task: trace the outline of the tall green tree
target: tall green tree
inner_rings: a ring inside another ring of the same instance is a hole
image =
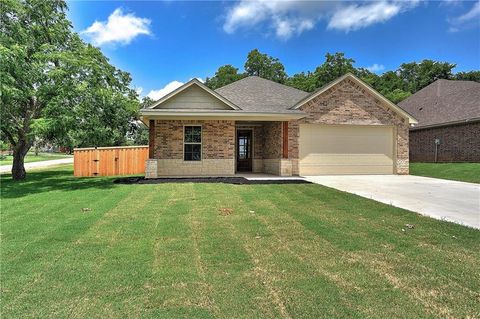
[[[293,76],[288,78],[285,83],[286,85],[308,92],[313,92],[317,87],[317,80],[315,76],[312,72],[303,72],[295,74]]]
[[[225,65],[220,67],[219,67],[215,74],[212,78],[206,78],[205,85],[212,89],[216,89],[239,80],[245,77],[247,75],[242,73],[238,73],[238,69],[231,65]]]
[[[3,0],[0,21],[0,88],[2,93],[0,101],[1,129],[3,135],[13,147],[14,157],[12,171],[13,180],[25,179],[24,157],[38,137],[66,146],[118,145],[123,143],[139,108],[136,92],[128,87],[131,81],[129,74],[115,68],[97,48],[84,43],[72,29],[71,23],[66,17],[67,6],[63,0]]]
[[[248,53],[244,68],[245,67],[246,74],[252,76],[257,76],[280,83],[284,83],[286,81],[287,77],[284,66],[278,59],[262,53],[258,49],[254,49]]]
[[[446,62],[441,62],[430,60],[424,60],[420,63],[414,62],[401,64],[399,69],[397,71],[398,76],[403,80],[403,90],[414,93],[439,79],[453,79],[452,69],[457,65]]]
[[[346,58],[344,54],[338,52],[334,54],[327,53],[325,56],[325,62],[316,68],[314,72],[316,79],[316,84],[317,88],[322,86],[340,77],[349,72],[356,73],[356,68],[352,65],[356,62],[351,58]]]

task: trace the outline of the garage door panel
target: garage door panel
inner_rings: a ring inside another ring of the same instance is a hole
[[[327,125],[304,124],[300,126],[300,133],[299,146],[300,154],[299,163],[301,175],[347,174],[393,174],[393,128],[382,126]]]
[[[391,174],[393,173],[391,165],[382,166],[374,165],[344,165],[346,166],[338,165],[306,165],[301,167],[300,175],[304,176],[327,175],[363,175]]]
[[[388,155],[384,154],[342,154],[340,155],[336,153],[329,154],[313,153],[303,158],[302,163],[305,164],[341,165],[348,165],[354,163],[358,165],[392,165],[392,159]]]

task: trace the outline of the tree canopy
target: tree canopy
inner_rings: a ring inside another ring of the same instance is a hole
[[[214,89],[221,87],[241,79],[248,75],[239,73],[238,72],[238,68],[236,68],[231,65],[226,65],[219,67],[215,74],[211,79],[207,77],[205,83],[209,88]]]
[[[24,157],[37,137],[68,147],[80,146],[117,145],[124,143],[129,130],[134,129],[132,124],[139,107],[136,91],[129,87],[131,80],[130,75],[112,66],[98,48],[85,43],[72,30],[71,22],[66,18],[67,6],[63,0],[44,1],[40,0],[4,0],[2,4],[2,10],[0,20],[0,53],[1,57],[0,70],[1,84],[0,113],[2,120],[0,126],[3,139],[8,141],[13,147],[14,159],[12,173],[13,179],[21,179],[25,178]]]
[[[245,63],[245,71],[247,75],[252,76],[257,76],[277,82],[284,83],[287,77],[284,66],[278,59],[262,53],[258,49],[254,49],[248,53],[246,62]]]
[[[461,72],[454,74],[453,70],[456,65],[451,63],[435,61],[427,59],[419,62],[402,63],[396,71],[387,71],[380,75],[372,72],[367,69],[355,67],[355,60],[339,52],[333,54],[327,53],[324,62],[316,67],[314,71],[305,71],[288,76],[283,65],[278,58],[271,57],[254,49],[248,53],[245,64],[245,73],[238,73],[238,69],[230,65],[221,66],[211,79],[207,78],[206,85],[214,89],[228,84],[249,75],[254,75],[291,86],[307,92],[311,92],[349,72],[353,73],[393,102],[398,103],[419,90],[439,79],[480,81],[480,71]]]

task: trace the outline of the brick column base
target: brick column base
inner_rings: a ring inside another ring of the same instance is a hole
[[[158,176],[158,163],[157,159],[148,159],[146,160],[145,169],[145,178],[157,178]]]

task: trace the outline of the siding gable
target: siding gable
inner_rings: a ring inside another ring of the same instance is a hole
[[[191,110],[200,109],[208,109],[231,110],[231,107],[220,100],[197,85],[193,84],[187,88],[177,94],[166,100],[162,103],[154,107],[156,109],[193,109]]]

